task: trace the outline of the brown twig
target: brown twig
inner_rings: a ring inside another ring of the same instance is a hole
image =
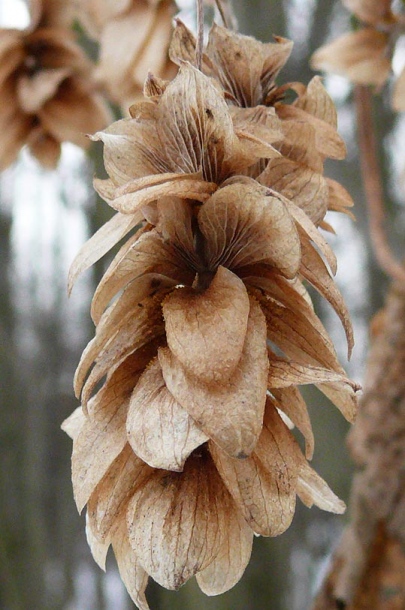
[[[333,557],[332,564],[317,596],[312,610],[392,610],[405,608],[405,491],[404,478],[405,444],[405,285],[402,281],[393,283],[388,295],[385,306],[375,317],[371,326],[372,337],[364,385],[364,392],[356,422],[349,436],[349,449],[357,467],[350,496],[351,517]]]
[[[202,64],[203,49],[204,37],[204,5],[203,0],[196,0],[197,14],[197,33],[196,56],[196,65],[199,70],[201,70]]]
[[[358,121],[358,135],[362,175],[369,215],[369,221],[370,233],[374,250],[377,260],[384,271],[393,278],[405,282],[405,270],[393,255],[389,246],[384,228],[385,215],[384,210],[384,198],[381,180],[381,174],[377,156],[377,146],[373,123],[372,108],[372,94],[368,87],[357,85],[354,91],[355,102]]]
[[[215,0],[215,3],[224,25],[227,29],[233,30],[237,29],[236,17],[233,12],[232,7],[229,0]]]

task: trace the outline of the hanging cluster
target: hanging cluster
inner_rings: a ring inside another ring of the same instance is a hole
[[[118,213],[85,245],[73,264],[70,281],[125,237],[124,243],[98,286],[91,307],[97,333],[84,352],[76,373],[75,388],[83,403],[63,425],[73,439],[72,469],[75,500],[80,511],[87,505],[87,534],[94,557],[102,567],[109,545],[113,547],[123,581],[138,608],[146,610],[145,588],[149,574],[163,586],[174,590],[195,574],[202,591],[212,596],[230,589],[240,578],[248,562],[254,534],[276,536],[291,525],[297,494],[306,505],[340,513],[345,507],[309,465],[315,446],[307,408],[297,386],[313,382],[352,422],[356,407],[356,386],[346,378],[331,341],[316,314],[303,281],[307,281],[332,304],[343,323],[351,350],[353,335],[345,306],[331,275],[336,269],[335,256],[317,227],[329,228],[323,219],[328,209],[346,211],[352,201],[342,186],[322,176],[325,157],[343,158],[344,146],[336,131],[336,112],[318,77],[306,87],[297,83],[278,86],[274,80],[290,54],[291,42],[280,38],[266,45],[214,25],[200,71],[195,66],[195,39],[182,23],[177,24],[170,52],[172,60],[181,67],[171,83],[150,75],[145,84],[145,99],[130,108],[131,116],[92,136],[104,143],[104,160],[109,179],[95,181],[96,190]],[[291,430],[294,424],[305,440],[305,456]],[[288,105],[285,92],[293,91],[296,99]]]
[[[74,0],[77,7],[77,16],[89,35],[99,43],[99,57],[95,77],[106,90],[110,99],[122,105],[126,114],[127,106],[142,95],[143,83],[148,70],[152,70],[154,74],[168,78],[174,76],[174,67],[169,60],[167,52],[172,32],[172,21],[176,6],[174,0],[121,0],[114,2],[106,0]]]
[[[27,144],[31,152],[45,167],[54,168],[60,157],[61,142],[70,141],[85,149],[90,144],[84,134],[90,130],[101,129],[110,122],[111,118],[107,105],[93,90],[91,79],[92,65],[77,43],[70,29],[74,9],[67,3],[54,0],[34,0],[30,3],[31,23],[25,30],[9,29],[0,29],[0,95],[2,102],[0,106],[1,145],[0,152],[0,169],[4,169],[14,161],[23,145]]]
[[[392,71],[392,59],[398,37],[404,27],[403,15],[394,13],[391,8],[392,0],[341,0],[346,8],[350,10],[358,21],[360,27],[354,31],[346,34],[317,50],[312,58],[312,64],[314,68],[341,74],[350,79],[353,83],[381,87],[388,81]],[[404,68],[396,80],[394,87],[392,102],[394,110],[399,111],[405,110],[405,70]]]
[[[28,28],[20,29],[0,28],[0,93],[1,97],[0,118],[2,145],[0,153],[0,171],[13,163],[22,147],[26,144],[30,151],[43,166],[49,169],[55,168],[59,160],[62,142],[69,141],[87,150],[91,142],[84,135],[106,127],[112,119],[107,100],[122,105],[126,112],[130,103],[142,96],[143,83],[148,70],[166,78],[173,77],[176,70],[168,55],[168,48],[173,28],[172,19],[176,6],[174,0],[122,0],[115,2],[103,0],[29,0],[30,22]],[[79,21],[89,37],[97,41],[99,58],[95,66],[77,41],[71,25]]]

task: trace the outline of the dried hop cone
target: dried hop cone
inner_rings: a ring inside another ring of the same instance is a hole
[[[69,28],[69,14],[66,6],[60,11],[62,3],[54,0],[31,1],[31,23],[26,30],[0,29],[0,57],[1,61],[0,88],[1,101],[0,108],[0,125],[2,136],[2,145],[0,153],[0,169],[4,169],[14,161],[23,145],[27,144],[31,152],[44,167],[53,168],[58,163],[62,141],[72,142],[85,149],[90,143],[84,134],[90,129],[101,129],[112,119],[107,107],[98,94],[92,92],[91,77],[92,66],[75,40]]]
[[[104,142],[104,160],[109,179],[95,181],[95,188],[118,213],[85,244],[72,266],[70,282],[125,236],[125,241],[96,290],[91,307],[97,333],[84,352],[76,374],[75,388],[83,403],[63,425],[73,439],[73,487],[79,511],[87,504],[87,533],[94,557],[102,567],[110,543],[113,547],[123,581],[138,608],[148,609],[145,593],[148,575],[167,588],[176,589],[194,574],[203,592],[213,596],[229,589],[240,579],[251,554],[253,533],[271,537],[282,533],[292,522],[297,494],[305,504],[340,513],[345,506],[308,464],[315,446],[307,408],[297,386],[313,382],[352,422],[356,408],[356,386],[347,379],[303,282],[308,281],[331,303],[342,320],[351,349],[352,333],[347,311],[328,269],[337,268],[333,253],[318,229],[328,208],[345,210],[351,199],[338,185],[321,177],[325,156],[343,147],[335,131],[335,112],[319,80],[306,87],[293,85],[299,96],[290,107],[283,100],[282,87],[273,95],[275,74],[287,57],[285,41],[268,46],[215,27],[215,36],[226,36],[239,54],[247,58],[249,44],[256,52],[244,68],[208,49],[204,61],[205,75],[182,58],[178,75],[171,83],[149,76],[145,85],[145,100],[131,107],[132,118],[121,120],[93,137]],[[240,104],[235,93],[244,91],[247,80],[262,93]],[[305,456],[291,430],[295,425],[305,438]],[[306,192],[302,176],[307,172],[311,184]]]
[[[113,2],[109,0],[73,0],[77,5],[77,16],[90,36],[98,41],[100,48],[100,55],[95,77],[108,91],[110,98],[122,105],[126,112],[128,105],[142,96],[143,83],[149,69],[161,77],[169,78],[175,75],[174,66],[170,61],[167,53],[173,29],[172,21],[176,6],[174,0],[120,0]]]

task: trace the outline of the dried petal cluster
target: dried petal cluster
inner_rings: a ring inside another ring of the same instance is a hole
[[[149,75],[145,85],[145,99],[131,107],[131,117],[117,122],[93,137],[104,142],[104,160],[109,179],[95,181],[95,188],[118,213],[81,249],[72,267],[70,282],[125,237],[124,242],[97,288],[91,306],[97,334],[84,351],[76,373],[75,388],[83,403],[63,425],[73,439],[73,488],[79,511],[87,505],[87,534],[94,557],[102,567],[109,545],[113,546],[122,578],[135,603],[143,610],[148,608],[144,593],[149,575],[166,588],[176,589],[194,574],[203,592],[211,596],[226,591],[239,580],[249,560],[254,533],[266,536],[279,535],[292,523],[297,494],[306,505],[340,513],[345,507],[309,465],[315,447],[307,407],[297,386],[315,383],[351,422],[355,416],[357,387],[345,376],[330,339],[313,308],[304,280],[330,302],[342,320],[351,350],[353,333],[345,306],[331,275],[337,265],[332,251],[318,229],[328,209],[345,211],[352,201],[342,187],[322,176],[325,157],[343,157],[345,147],[336,132],[336,112],[319,79],[308,85],[275,86],[275,77],[289,55],[290,42],[278,39],[270,46],[214,26],[204,58],[204,73],[193,67],[195,40],[182,24],[178,24],[170,53],[181,69],[171,83]],[[288,106],[282,95],[288,87],[296,91],[296,100]],[[295,425],[305,440],[305,455],[291,430]]]
[[[68,4],[51,0],[31,2],[31,23],[26,30],[0,29],[0,59],[1,63],[0,80],[0,126],[2,137],[2,145],[0,151],[0,169],[4,169],[13,162],[23,145],[27,144],[33,155],[46,167],[53,168],[59,159],[62,141],[70,141],[86,149],[89,143],[84,134],[91,129],[97,130],[105,126],[111,119],[108,109],[100,97],[92,91],[91,76],[92,66],[75,40],[69,28],[72,15]]]
[[[155,74],[168,79],[174,75],[174,68],[168,57],[167,52],[172,32],[172,20],[176,7],[174,0],[120,0],[116,2],[109,0],[76,0],[78,17],[91,37],[97,40],[100,46],[99,57],[96,73],[96,78],[106,89],[110,97],[126,109],[137,98],[142,97],[143,82],[149,69]]]
[[[391,0],[342,0],[344,5],[350,10],[361,23],[363,27],[342,36],[317,50],[312,57],[312,66],[317,69],[344,75],[354,83],[362,85],[373,85],[379,88],[386,83],[392,71],[391,64],[396,42],[400,30],[404,23],[401,15],[393,13],[391,9]],[[403,69],[394,85],[392,104],[395,111],[405,111],[405,69]]]
[[[210,30],[208,45],[203,58],[203,71],[220,82],[223,88],[237,135],[244,140],[245,147],[250,141],[253,154],[258,153],[258,145],[264,141],[273,145],[280,154],[265,155],[269,160],[251,166],[247,173],[292,200],[303,209],[313,222],[325,229],[329,228],[323,220],[327,210],[351,213],[346,209],[353,205],[350,197],[341,186],[334,181],[323,176],[323,164],[326,158],[343,159],[346,153],[345,145],[337,131],[337,116],[335,107],[318,78],[313,78],[307,87],[300,83],[286,83],[280,86],[276,85],[276,78],[289,57],[293,46],[291,41],[275,36],[275,42],[264,44],[250,37],[236,34],[215,25]],[[195,55],[195,36],[178,20],[170,50],[172,60],[180,65],[182,60],[192,62]],[[286,91],[294,92],[298,98],[291,104],[286,104],[284,100]]]

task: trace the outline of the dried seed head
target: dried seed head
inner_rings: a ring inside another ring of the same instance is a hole
[[[352,202],[342,187],[322,176],[325,157],[341,158],[345,147],[336,132],[336,111],[317,77],[306,87],[294,84],[297,98],[290,106],[274,95],[274,79],[289,54],[290,44],[282,39],[268,46],[214,27],[203,63],[204,74],[186,62],[194,44],[192,35],[179,24],[172,48],[184,52],[178,76],[169,84],[149,76],[145,89],[148,99],[131,107],[131,118],[118,122],[93,137],[104,142],[104,157],[109,179],[96,182],[96,188],[118,213],[80,252],[72,268],[71,281],[143,220],[142,228],[125,241],[96,290],[91,309],[97,333],[84,352],[76,376],[76,391],[84,406],[64,424],[73,438],[73,484],[79,511],[87,504],[89,541],[95,558],[102,564],[109,544],[113,546],[123,580],[138,608],[147,609],[144,593],[148,574],[165,587],[177,588],[195,574],[202,590],[211,595],[224,592],[238,582],[250,557],[253,533],[272,536],[282,533],[292,521],[297,494],[305,504],[341,513],[345,506],[306,462],[313,455],[314,439],[307,410],[298,385],[316,383],[350,421],[354,419],[357,386],[346,378],[330,339],[313,308],[303,281],[307,281],[333,305],[342,322],[351,348],[353,339],[347,309],[330,273],[336,270],[336,258],[317,228],[329,208],[343,212]],[[223,76],[240,47],[244,58],[254,49],[251,65],[257,75],[248,97],[246,65],[237,67],[227,85]],[[305,457],[285,421],[296,425],[306,443]],[[271,104],[250,108],[235,105],[238,90],[246,102]],[[219,49],[225,38],[228,51]],[[94,387],[105,378],[94,397]]]
[[[77,5],[77,15],[89,34],[99,42],[100,53],[97,71],[97,78],[107,90],[111,99],[122,105],[125,115],[128,107],[138,98],[142,98],[143,84],[149,70],[163,78],[170,78],[174,76],[175,70],[167,52],[172,32],[172,20],[176,7],[174,0],[121,0],[114,2],[103,0],[81,0]]]
[[[0,121],[3,126],[3,142],[0,154],[0,169],[4,169],[13,162],[24,144],[28,144],[30,150],[43,166],[52,168],[58,163],[62,141],[70,141],[86,149],[90,143],[84,134],[90,130],[102,128],[112,119],[107,106],[92,89],[91,78],[92,66],[68,29],[62,28],[69,16],[55,9],[60,5],[54,2],[34,2],[32,6],[32,22],[25,31],[0,29],[2,68],[0,82],[1,102],[0,109]]]

